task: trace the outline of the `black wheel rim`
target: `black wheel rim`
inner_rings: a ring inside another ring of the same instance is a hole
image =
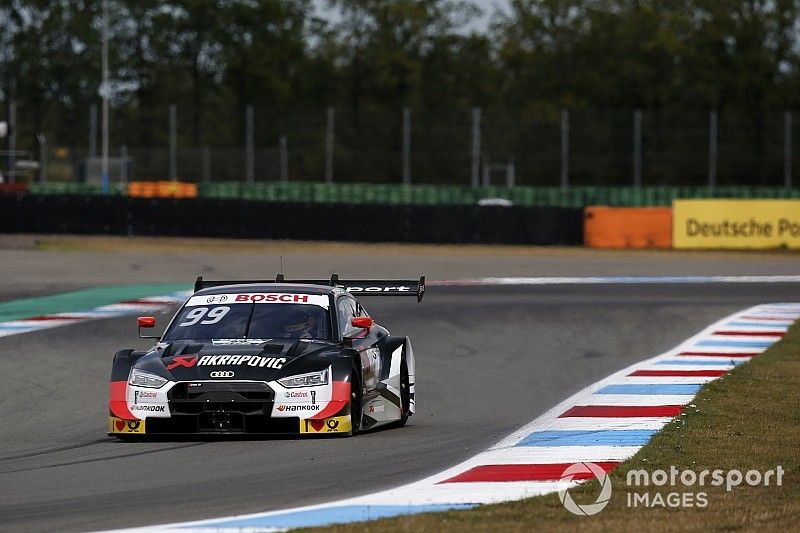
[[[401,381],[400,385],[401,389],[401,396],[402,414],[408,416],[410,409],[410,398],[409,391],[410,383],[408,372],[405,363],[403,363],[401,369]]]

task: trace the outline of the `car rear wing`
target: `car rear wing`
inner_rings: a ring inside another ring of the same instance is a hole
[[[196,281],[194,287],[195,292],[205,288],[227,285],[244,284],[279,284],[283,283],[296,284],[308,284],[339,287],[357,296],[416,296],[418,302],[422,301],[425,291],[425,276],[420,276],[419,280],[354,280],[340,279],[337,273],[333,273],[329,279],[317,280],[286,280],[283,274],[278,274],[275,279],[263,280],[204,280],[200,275]]]

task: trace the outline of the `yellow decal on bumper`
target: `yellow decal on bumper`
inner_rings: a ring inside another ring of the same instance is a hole
[[[109,427],[108,432],[114,434],[145,434],[145,420],[125,420],[112,416],[109,419]]]
[[[351,422],[349,416],[341,416],[337,417],[332,417],[324,419],[308,419],[300,420],[300,433],[304,434],[325,433],[348,433],[351,429]]]

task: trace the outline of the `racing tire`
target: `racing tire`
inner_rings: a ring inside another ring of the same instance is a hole
[[[401,416],[397,423],[397,427],[402,427],[406,425],[410,415],[410,380],[408,371],[406,361],[402,359],[401,363],[400,384]]]
[[[113,434],[113,437],[120,441],[127,442],[141,442],[145,440],[144,436],[140,435]]]
[[[363,418],[363,390],[361,382],[361,373],[359,369],[354,366],[351,375],[350,409],[351,423],[351,435],[355,435],[360,432]]]

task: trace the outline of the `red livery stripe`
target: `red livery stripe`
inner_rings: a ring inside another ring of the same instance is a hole
[[[160,300],[143,300],[135,299],[133,300],[128,300],[120,302],[120,304],[137,305],[151,305],[153,306],[168,305],[176,303],[172,301]]]
[[[590,405],[588,406],[574,406],[559,416],[559,418],[574,417],[670,417],[678,416],[681,411],[681,405],[647,406],[614,406]]]
[[[502,482],[525,481],[560,481],[563,471],[574,463],[556,463],[554,464],[516,464],[484,465],[473,468],[439,483],[470,482]],[[620,462],[596,462],[604,471],[609,472],[618,466]],[[591,472],[573,475],[574,480],[590,479],[594,477]]]
[[[754,336],[758,337],[763,336],[767,337],[782,336],[786,333],[782,331],[716,331],[712,334],[716,335],[729,336]]]
[[[313,419],[324,419],[333,416],[338,415],[343,408],[349,404],[351,393],[351,385],[349,381],[343,381],[333,380],[332,398],[328,404],[319,412],[308,418]]]
[[[126,395],[128,385],[126,380],[110,381],[109,392],[109,407],[112,415],[125,420],[136,420],[136,418],[129,410],[127,406]]]
[[[698,377],[716,377],[721,376],[727,373],[727,370],[638,370],[628,375],[631,376],[660,376],[679,377],[683,376]]]
[[[753,357],[758,355],[762,352],[754,352],[748,353],[738,352],[734,353],[730,352],[682,352],[677,355],[682,356],[698,356],[719,357],[734,358],[749,357]]]
[[[85,318],[80,316],[63,315],[59,316],[49,315],[42,315],[44,316],[39,316],[23,319],[25,321],[43,321],[66,320],[81,320]]]

